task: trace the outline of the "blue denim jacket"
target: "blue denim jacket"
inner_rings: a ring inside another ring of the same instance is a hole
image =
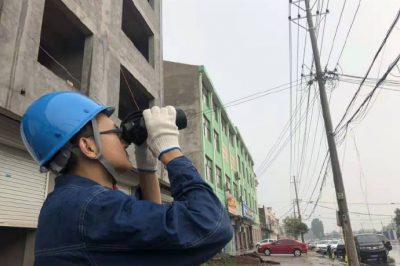
[[[54,191],[49,194],[40,212],[35,248],[35,265],[53,266],[76,265],[198,265],[208,260],[223,248],[232,238],[232,229],[228,215],[221,203],[208,184],[204,182],[191,162],[185,157],[179,157],[170,162],[167,166],[171,185],[171,190],[174,200],[173,204],[157,204],[131,196],[126,195],[120,191],[106,188],[89,179],[77,176],[61,176],[57,177]]]

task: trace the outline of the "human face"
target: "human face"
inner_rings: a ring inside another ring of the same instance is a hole
[[[103,156],[106,160],[112,164],[116,171],[123,172],[129,170],[133,168],[133,166],[129,159],[129,156],[126,150],[128,146],[119,136],[118,132],[112,132],[107,133],[107,131],[112,130],[118,128],[110,118],[103,114],[101,114],[97,117],[98,125],[98,129],[101,134],[100,135],[101,140],[102,144],[102,152]]]

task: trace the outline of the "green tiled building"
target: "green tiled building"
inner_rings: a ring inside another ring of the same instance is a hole
[[[182,108],[188,116],[188,127],[180,133],[180,143],[184,152],[193,162],[201,174],[212,187],[223,204],[228,209],[235,232],[233,240],[225,247],[224,251],[233,254],[239,254],[254,247],[256,242],[260,241],[261,235],[258,213],[256,191],[257,181],[253,168],[254,163],[238,129],[231,122],[214,88],[212,83],[203,66],[190,65],[164,61],[164,104]]]

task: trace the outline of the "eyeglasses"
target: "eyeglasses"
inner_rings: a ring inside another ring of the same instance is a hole
[[[99,134],[117,134],[117,135],[121,140],[122,138],[122,133],[123,133],[121,129],[119,128],[115,128],[108,130],[99,132]]]

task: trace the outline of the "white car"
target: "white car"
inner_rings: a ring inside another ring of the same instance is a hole
[[[332,250],[336,250],[338,243],[339,245],[340,240],[330,240],[329,244],[327,245],[330,245]]]
[[[257,248],[263,244],[271,243],[276,241],[277,240],[269,239],[265,239],[261,240],[262,241],[256,243],[256,248]]]
[[[318,242],[316,246],[316,252],[318,253],[325,254],[327,250],[327,247],[330,241],[328,240],[322,240]]]

